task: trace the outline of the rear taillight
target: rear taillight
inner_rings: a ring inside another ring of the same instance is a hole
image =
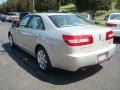
[[[113,38],[113,32],[112,31],[108,31],[107,33],[106,31],[106,40],[114,39]]]
[[[117,25],[116,24],[106,23],[106,26],[111,27],[116,27]]]
[[[63,39],[66,43],[67,45],[72,46],[79,46],[91,44],[93,43],[93,39],[92,35],[74,35],[76,36],[72,35],[63,35]]]

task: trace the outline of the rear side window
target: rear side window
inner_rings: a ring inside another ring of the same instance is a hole
[[[90,23],[85,20],[81,18],[76,16],[77,15],[51,15],[53,16],[49,16],[49,17],[54,24],[58,27],[61,28],[61,27],[65,27],[78,26],[85,25],[89,25]]]

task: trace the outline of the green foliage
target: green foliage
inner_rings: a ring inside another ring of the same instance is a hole
[[[8,2],[4,3],[4,7],[1,7],[1,9],[5,12],[12,12],[16,11],[19,12],[23,12],[27,11],[28,12],[33,10],[32,0],[8,0],[6,1]]]
[[[118,0],[112,0],[113,3],[117,1]]]
[[[33,5],[33,0],[11,0],[7,0],[6,4],[5,2],[4,5],[1,5],[0,10],[7,12],[11,11],[26,12],[24,11],[30,12],[28,11],[33,11],[35,7],[35,9],[35,10],[40,12],[41,11],[55,10],[59,10],[59,8],[61,5],[65,5],[69,3],[74,1],[75,4],[78,11],[82,12],[85,11],[89,11],[93,16],[94,18],[94,16],[96,12],[96,11],[101,10],[106,10],[108,11],[111,7],[111,1],[113,2],[117,1],[115,0],[34,0],[35,2],[35,6],[34,8]],[[73,10],[77,10],[74,8],[70,8],[69,11]],[[117,7],[120,6],[120,5],[117,5]],[[120,0],[118,0],[119,2]],[[66,9],[68,9],[67,7]]]
[[[75,12],[76,10],[76,8],[74,4],[70,3],[70,4],[63,6],[60,7],[60,11],[67,12]]]
[[[61,0],[61,5],[66,5],[72,2],[72,0]]]
[[[117,0],[115,6],[116,9],[120,10],[120,0]]]
[[[56,10],[57,8],[57,4],[56,0],[35,0],[35,7],[36,11],[40,11],[38,12],[43,11]]]
[[[35,8],[35,10],[40,12],[41,11],[56,10],[57,10],[60,5],[61,1],[62,0],[34,0],[35,2],[35,7],[33,7],[33,0],[7,0],[7,1],[4,6],[4,10],[3,7],[0,8],[6,12],[12,11],[12,12],[16,11],[21,12],[25,12],[34,11]],[[68,0],[70,1],[72,0]]]
[[[96,11],[101,10],[106,10],[107,11],[111,9],[111,7],[112,1],[110,0],[74,0],[74,2],[78,11],[82,12],[89,11],[92,15],[93,19],[94,18]]]
[[[42,11],[42,7],[41,2],[42,4],[44,0],[36,0],[35,3],[35,7],[37,11]]]

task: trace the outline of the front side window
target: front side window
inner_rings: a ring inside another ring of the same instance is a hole
[[[51,15],[53,16],[49,16],[49,17],[54,24],[58,27],[61,28],[61,27],[65,27],[78,26],[84,25],[88,25],[92,24],[88,22],[88,21],[76,16],[77,15]]]
[[[29,28],[38,29],[42,29],[43,30],[44,29],[44,25],[42,19],[38,16],[34,16],[30,21],[27,27]]]
[[[30,20],[30,16],[25,16],[25,17],[21,19],[20,23],[20,27],[26,27],[29,20]]]

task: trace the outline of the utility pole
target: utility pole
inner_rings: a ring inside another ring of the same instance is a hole
[[[57,9],[58,11],[61,5],[61,0],[57,0]]]
[[[15,9],[13,0],[12,1],[12,11],[13,13]]]
[[[33,12],[35,12],[35,0],[32,0],[33,8]]]
[[[4,0],[3,1],[3,12],[5,12]]]

